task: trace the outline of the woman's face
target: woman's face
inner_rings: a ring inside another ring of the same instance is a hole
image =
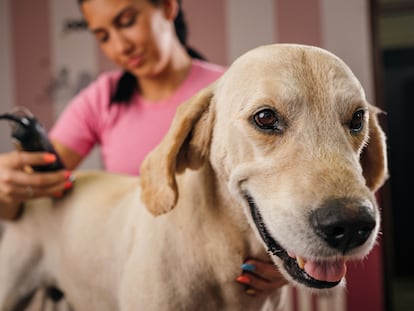
[[[102,50],[107,57],[122,68],[130,72],[139,78],[148,77],[153,77],[162,72],[166,65],[171,55],[172,40],[177,40],[173,23],[176,13],[172,4],[176,0],[169,0],[163,1],[164,4],[158,7],[153,5],[147,0],[88,0],[82,3],[82,11],[90,29],[97,39]]]

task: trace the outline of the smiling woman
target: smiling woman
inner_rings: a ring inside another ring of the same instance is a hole
[[[171,94],[184,80],[190,69],[190,53],[185,53],[186,41],[186,34],[175,33],[173,21],[183,16],[175,1],[101,1],[81,0],[81,8],[90,29],[95,36],[102,50],[107,57],[125,71],[120,81],[121,90],[114,94],[114,102],[128,101],[134,92],[138,79],[141,95],[150,100],[160,100]],[[157,86],[161,84],[162,88]]]

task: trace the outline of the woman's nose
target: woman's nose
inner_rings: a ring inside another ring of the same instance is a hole
[[[112,43],[117,53],[124,54],[129,54],[133,49],[133,44],[131,40],[129,40],[129,38],[121,33],[118,33],[113,36],[113,41]]]

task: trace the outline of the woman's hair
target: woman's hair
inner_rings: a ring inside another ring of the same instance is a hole
[[[138,81],[135,76],[127,71],[124,71],[120,78],[118,82],[114,93],[111,97],[111,101],[110,105],[114,104],[119,105],[128,104],[134,93],[139,87]],[[179,7],[177,15],[174,21],[175,30],[178,38],[180,42],[186,49],[188,54],[193,58],[205,60],[205,57],[195,50],[187,45],[187,39],[188,31],[186,22],[183,10],[181,4],[182,0],[177,0]],[[160,6],[164,0],[146,0],[155,6]],[[89,0],[78,0],[79,5]]]

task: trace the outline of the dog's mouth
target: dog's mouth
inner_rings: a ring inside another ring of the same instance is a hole
[[[304,258],[285,250],[270,234],[267,229],[252,197],[248,195],[244,195],[249,205],[251,214],[255,224],[260,234],[270,253],[278,257],[283,261],[283,265],[285,269],[294,280],[308,287],[320,289],[332,288],[340,283],[346,272],[346,263],[344,259],[338,258],[334,260],[317,260],[319,261],[308,260]]]

